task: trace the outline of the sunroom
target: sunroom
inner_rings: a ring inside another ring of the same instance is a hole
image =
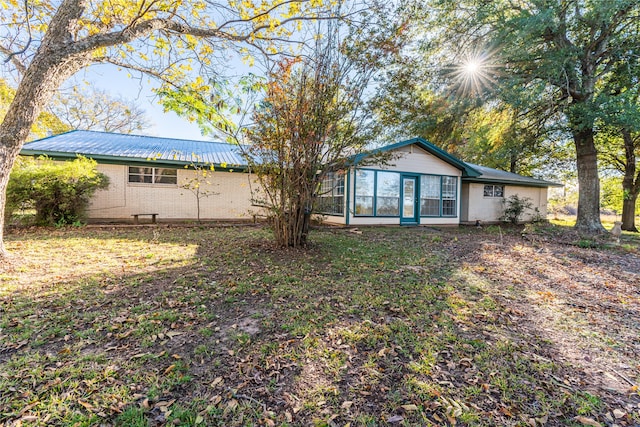
[[[380,151],[393,151],[395,160],[389,165],[382,167],[369,166],[357,167],[365,157],[355,158],[355,165],[347,171],[328,174],[322,184],[316,211],[321,214],[326,222],[331,223],[351,225],[427,225],[454,225],[460,223],[460,202],[461,178],[467,176],[479,176],[477,172],[464,163],[435,146],[422,139],[414,139],[381,148]]]

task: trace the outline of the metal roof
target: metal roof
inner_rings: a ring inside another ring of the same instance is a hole
[[[92,158],[97,161],[120,163],[128,161],[141,162],[155,161],[159,164],[182,165],[202,164],[220,166],[243,168],[247,166],[237,146],[225,143],[155,137],[148,136],[102,132],[79,130],[72,131],[30,142],[24,145],[21,154],[28,155],[46,155],[52,158],[71,158],[80,155]]]
[[[241,155],[238,146],[226,143],[201,141],[81,130],[76,130],[26,143],[20,152],[24,155],[45,155],[54,159],[69,159],[81,155],[106,163],[124,164],[153,162],[159,165],[187,166],[192,165],[211,165],[224,169],[245,169],[248,163]],[[561,184],[516,174],[469,163],[465,163],[438,147],[421,138],[415,138],[379,148],[372,151],[390,151],[412,144],[416,144],[442,160],[462,170],[464,181],[506,184],[541,187],[561,187]],[[356,164],[372,152],[353,155],[352,162]]]
[[[552,182],[540,179],[524,176],[517,174],[474,164],[466,163],[472,168],[480,173],[482,175],[475,177],[463,178],[463,180],[469,182],[492,183],[539,187],[562,187],[562,184]]]

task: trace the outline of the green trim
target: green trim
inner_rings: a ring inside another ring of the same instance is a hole
[[[426,140],[422,138],[414,138],[375,149],[368,152],[358,154],[352,157],[352,164],[355,166],[364,159],[370,156],[378,153],[382,153],[395,150],[406,146],[415,144],[422,148],[426,151],[447,163],[455,167],[463,172],[463,177],[477,177],[482,174],[464,162]]]
[[[411,172],[366,168],[353,168],[354,177],[353,194],[353,218],[398,218],[402,224],[403,191],[402,182],[402,178],[407,176],[416,177],[416,214],[418,219],[417,223],[420,223],[420,218],[459,218],[459,204],[461,197],[461,181],[458,176],[447,175],[427,174],[415,172]],[[400,174],[400,187],[399,210],[398,215],[377,215],[377,190],[378,172],[388,172]],[[356,214],[357,173],[357,171],[373,172],[374,176],[373,213],[370,215]],[[439,206],[437,215],[421,215],[421,176],[429,176],[438,177],[440,182],[439,189]],[[443,215],[443,195],[442,191],[444,178],[453,178],[456,184],[455,215]],[[347,196],[347,207],[350,203],[350,186],[349,184]]]
[[[531,182],[511,180],[506,180],[486,178],[479,177],[467,178],[463,177],[462,181],[465,183],[495,184],[505,185],[509,185],[525,187],[547,188],[552,187],[562,187],[565,185],[546,181],[536,182]]]
[[[413,173],[402,173],[400,176],[400,204],[399,209],[400,225],[416,225],[420,224],[419,196],[420,186],[420,175]],[[413,196],[413,217],[404,217],[404,179],[410,179],[414,181]]]
[[[350,192],[350,181],[352,168],[348,168],[347,170],[346,189],[345,187],[346,192],[345,196],[346,200],[345,203],[345,215],[346,213],[345,221],[345,225],[349,225],[350,221],[349,199]]]
[[[211,164],[190,162],[174,160],[149,160],[137,158],[131,158],[119,156],[101,155],[85,155],[77,153],[53,152],[49,151],[33,150],[23,149],[20,154],[26,156],[45,156],[51,159],[64,161],[76,159],[79,156],[90,158],[101,164],[107,164],[131,166],[160,167],[168,167],[182,169],[194,169],[193,164],[204,167],[209,167]],[[232,167],[228,165],[224,168],[219,164],[213,164],[214,171],[235,171],[248,172],[248,167],[244,165],[236,165]]]

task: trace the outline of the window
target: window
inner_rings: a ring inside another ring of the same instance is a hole
[[[399,216],[400,187],[400,174],[393,172],[377,172],[377,179],[376,204],[376,216]]]
[[[318,195],[317,206],[317,211],[321,213],[342,215],[344,214],[344,174],[341,172],[329,172],[322,181]]]
[[[434,176],[422,175],[420,181],[420,216],[440,216],[440,192],[441,176]]]
[[[170,184],[177,185],[177,169],[158,168],[146,167],[129,167],[128,183]]]
[[[356,170],[354,203],[356,216],[399,217],[404,208],[413,213],[413,197],[410,204],[400,199],[402,172],[363,170]],[[417,176],[411,173],[406,173],[407,180],[419,188],[420,210],[420,217],[457,217],[458,178],[450,176],[430,175],[421,175],[418,182]],[[415,187],[412,191],[419,189]]]
[[[373,208],[375,180],[375,171],[370,171],[356,170],[356,180],[355,184],[356,188],[355,203],[355,215],[373,215]]]
[[[442,216],[456,216],[457,208],[457,178],[444,176],[442,179]]]
[[[504,193],[504,186],[502,185],[485,185],[484,188],[484,197],[503,197]]]

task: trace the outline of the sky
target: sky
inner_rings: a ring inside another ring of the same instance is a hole
[[[199,140],[212,140],[202,135],[197,125],[170,112],[164,112],[162,107],[158,102],[158,98],[151,90],[158,84],[148,77],[135,74],[129,77],[130,72],[110,64],[97,64],[87,68],[76,74],[67,84],[81,84],[85,82],[107,92],[114,97],[120,97],[132,101],[144,110],[152,123],[152,126],[143,134],[162,137]]]

